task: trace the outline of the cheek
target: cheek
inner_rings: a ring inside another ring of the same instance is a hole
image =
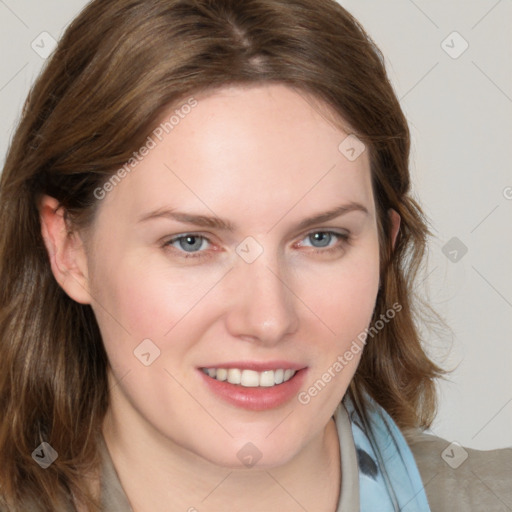
[[[121,258],[116,258],[112,255],[94,266],[95,271],[91,276],[91,288],[94,299],[93,307],[102,335],[107,353],[112,357],[111,362],[125,365],[133,363],[133,351],[144,339],[150,339],[162,350],[168,348],[169,341],[174,339],[173,330],[176,326],[189,325],[193,330],[199,327],[200,321],[191,326],[188,320],[194,316],[194,310],[203,310],[204,305],[203,300],[221,278],[225,270],[221,268],[197,269],[171,267],[163,255],[157,253],[151,257],[140,257],[135,253]],[[174,352],[180,352],[180,343],[172,343]]]
[[[343,341],[347,341],[347,336],[351,339],[367,326],[370,321],[374,308],[378,290],[379,280],[378,263],[373,266],[367,268],[363,267],[339,278],[338,282],[338,286],[334,294],[333,304],[330,306],[329,311],[333,318],[333,330],[341,337]]]
[[[378,245],[374,243],[366,251],[356,251],[339,264],[330,268],[326,266],[307,276],[301,283],[301,297],[306,305],[317,317],[310,322],[310,328],[320,330],[328,331],[331,335],[324,338],[320,337],[316,339],[326,339],[325,343],[332,348],[341,349],[368,326],[373,312],[378,291],[379,281],[379,266]]]
[[[303,288],[304,301],[315,315],[308,315],[309,321],[303,323],[303,334],[306,339],[314,340],[311,356],[312,365],[309,377],[297,397],[299,404],[316,409],[317,420],[326,422],[334,409],[344,396],[358,366],[365,344],[365,331],[371,320],[378,291],[379,279],[379,262],[377,253],[369,252],[367,257],[361,259],[355,264],[340,265],[337,271],[326,271],[324,276],[317,274],[315,280]],[[324,287],[317,286],[323,276]]]

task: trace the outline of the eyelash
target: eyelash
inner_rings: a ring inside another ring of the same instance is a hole
[[[341,233],[329,230],[316,230],[305,234],[301,241],[315,234],[321,233],[330,235],[338,239],[338,243],[336,245],[325,248],[315,248],[311,246],[315,250],[311,251],[316,254],[329,254],[341,251],[346,244],[350,244],[351,240],[351,237],[349,233]],[[181,255],[179,256],[185,259],[194,258],[202,258],[209,257],[205,250],[201,251],[191,252],[189,253],[180,249],[174,248],[170,245],[189,236],[200,238],[211,244],[211,241],[206,236],[192,232],[190,233],[185,233],[174,237],[163,244],[163,247],[167,249],[174,249]]]

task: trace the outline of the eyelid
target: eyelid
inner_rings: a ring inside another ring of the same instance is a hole
[[[317,233],[326,233],[332,235],[338,239],[338,241],[348,243],[351,241],[351,233],[347,230],[340,231],[332,229],[324,228],[317,229],[311,230],[302,235],[301,236],[299,242],[301,242],[308,237]],[[331,249],[335,249],[340,245],[338,244],[332,246],[321,247],[307,246],[315,250],[318,252],[325,252]]]
[[[186,258],[202,256],[204,254],[205,256],[208,250],[197,251],[193,252],[189,252],[181,250],[172,246],[173,243],[189,236],[192,236],[200,238],[204,240],[209,244],[213,244],[213,243],[209,236],[207,236],[204,234],[196,232],[184,232],[179,234],[175,235],[170,238],[164,240],[162,244],[162,248],[167,248],[173,250],[182,255]]]
[[[327,233],[336,235],[341,236],[348,236],[350,235],[350,231],[346,229],[336,228],[316,228],[311,230],[309,230],[303,234],[298,237],[304,238],[310,235],[317,233]]]
[[[332,246],[321,247],[307,246],[317,253],[324,253],[338,249],[340,249],[340,244],[346,243],[350,243],[351,237],[350,231],[346,230],[339,231],[331,228],[314,228],[300,235],[298,242],[302,242],[306,238],[311,235],[318,233],[327,233],[338,238],[339,243]],[[179,253],[183,258],[206,257],[210,256],[208,249],[192,252],[187,252],[174,247],[171,244],[179,240],[188,236],[194,236],[199,237],[206,241],[208,244],[212,245],[213,243],[209,235],[191,231],[192,232],[185,232],[175,235],[163,242],[163,247],[172,249]]]

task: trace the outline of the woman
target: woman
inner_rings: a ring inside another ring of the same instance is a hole
[[[3,170],[1,189],[0,278],[2,282],[0,332],[1,449],[0,504],[6,511],[79,510],[151,511],[282,510],[430,510],[428,499],[453,510],[468,494],[432,489],[419,473],[443,471],[444,460],[427,458],[449,443],[434,440],[433,451],[416,432],[432,423],[435,407],[435,379],[443,373],[425,354],[413,319],[412,284],[429,235],[421,209],[409,194],[409,129],[385,72],[381,55],[360,26],[342,7],[328,0],[197,0],[94,0],[70,26],[28,99]]]

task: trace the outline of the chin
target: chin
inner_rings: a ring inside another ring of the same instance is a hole
[[[289,442],[284,446],[282,442],[270,443],[262,438],[261,442],[248,440],[243,442],[239,440],[233,440],[222,447],[219,446],[213,453],[211,450],[195,453],[216,466],[234,470],[249,469],[263,470],[275,468],[286,464],[299,452],[301,447],[290,445]]]

